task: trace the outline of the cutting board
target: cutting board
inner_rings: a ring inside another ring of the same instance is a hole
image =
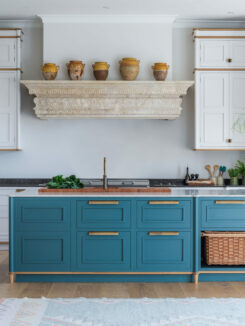
[[[164,193],[168,193],[172,192],[170,188],[161,187],[141,188],[135,188],[129,187],[131,188],[121,187],[110,187],[106,190],[101,187],[86,187],[88,188],[72,189],[56,189],[40,188],[37,192],[44,193],[84,193],[99,192],[101,193],[106,192],[111,193],[115,192],[126,193],[126,192],[133,193],[137,192],[138,193]]]

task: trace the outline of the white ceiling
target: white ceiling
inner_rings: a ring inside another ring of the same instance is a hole
[[[0,0],[0,19],[14,19],[33,18],[37,15],[42,14],[53,14],[57,15],[62,14],[93,15],[123,15],[136,14],[143,15],[147,14],[152,15],[176,15],[180,18],[201,19],[199,18],[214,19],[227,19],[241,20],[245,19],[245,0],[68,0]]]

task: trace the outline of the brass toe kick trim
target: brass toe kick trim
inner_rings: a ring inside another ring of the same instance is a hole
[[[16,272],[12,274],[21,275],[191,275],[194,273],[192,272]]]

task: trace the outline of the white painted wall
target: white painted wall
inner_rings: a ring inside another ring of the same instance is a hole
[[[212,165],[216,163],[231,166],[236,160],[244,155],[242,152],[196,152],[192,151],[194,140],[194,89],[183,100],[183,111],[179,119],[174,121],[146,120],[65,120],[42,121],[36,118],[33,111],[33,100],[23,87],[22,94],[22,111],[21,128],[23,152],[0,152],[0,178],[9,177],[50,177],[58,173],[69,174],[74,173],[81,177],[100,177],[102,173],[103,156],[108,156],[108,177],[138,177],[175,178],[184,176],[186,164],[190,164],[191,172],[198,172],[203,176],[208,176],[203,166],[208,163]],[[66,77],[65,63],[71,59],[82,59],[87,63],[84,78],[92,78],[91,71],[89,67],[93,61],[104,60],[112,63],[110,79],[119,78],[117,62],[123,56],[134,56],[141,59],[141,73],[138,79],[152,79],[150,64],[160,59],[168,61],[172,65],[173,79],[188,80],[193,79],[194,52],[192,38],[192,28],[195,24],[188,24],[185,28],[177,24],[173,30],[173,45],[171,41],[171,31],[169,26],[151,26],[116,24],[108,26],[101,26],[97,24],[82,26],[63,26],[59,25],[51,27],[44,31],[46,35],[44,41],[44,55],[45,61],[54,61],[62,66],[62,71],[58,78]],[[37,27],[24,28],[23,59],[23,79],[39,79],[42,60],[42,29]],[[198,25],[202,27],[211,27],[210,23]],[[6,23],[0,23],[0,26],[6,26]]]

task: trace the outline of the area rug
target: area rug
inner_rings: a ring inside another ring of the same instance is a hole
[[[214,298],[208,299],[199,299],[195,298],[179,299],[170,298],[164,299],[109,299],[105,298],[101,299],[87,299],[83,298],[71,299],[33,299],[26,298],[22,299],[0,299],[0,325],[3,326],[240,326],[245,325],[245,299],[218,299]]]

